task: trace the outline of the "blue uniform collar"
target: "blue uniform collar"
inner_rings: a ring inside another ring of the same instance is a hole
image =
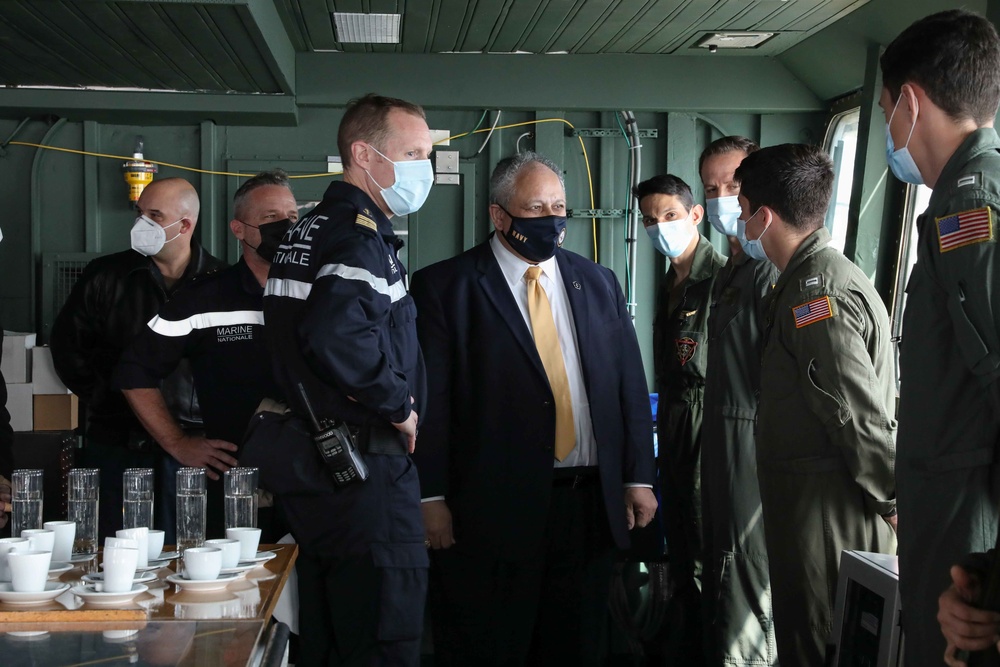
[[[388,240],[395,240],[396,236],[390,221],[374,201],[362,190],[356,186],[342,181],[332,181],[324,195],[324,199],[331,198],[345,200],[352,204],[358,212],[364,214],[376,223],[379,235]]]

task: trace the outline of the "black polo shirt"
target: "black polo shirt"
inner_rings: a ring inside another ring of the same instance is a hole
[[[277,392],[264,339],[262,303],[263,290],[242,257],[235,265],[200,277],[166,303],[124,352],[115,373],[114,384],[117,389],[154,388],[181,363],[190,363],[207,437],[225,440],[240,445],[249,420],[263,397],[277,397]]]

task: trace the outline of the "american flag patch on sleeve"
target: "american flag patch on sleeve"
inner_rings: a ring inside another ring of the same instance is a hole
[[[937,227],[939,239],[939,245],[941,253],[968,245],[993,240],[993,215],[990,206],[938,218],[935,220]]]
[[[834,317],[834,314],[829,296],[824,296],[792,308],[796,328],[801,328],[813,323]]]

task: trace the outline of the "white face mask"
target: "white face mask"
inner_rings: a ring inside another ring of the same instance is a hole
[[[658,223],[646,227],[646,231],[657,250],[669,258],[679,257],[689,246],[696,231],[690,223],[691,213],[685,219]]]
[[[738,196],[726,196],[706,200],[706,214],[713,227],[719,232],[727,236],[737,236],[737,221],[741,212]]]
[[[380,188],[380,192],[386,204],[393,213],[398,216],[404,216],[417,211],[426,200],[434,180],[434,174],[430,159],[401,161],[397,162],[391,160],[375,148],[369,145],[372,150],[393,164],[395,181],[393,185],[388,188],[384,188],[366,171],[370,179]]]
[[[167,242],[165,229],[180,224],[183,218],[165,226],[161,226],[145,215],[141,215],[135,221],[130,233],[132,249],[145,256],[153,256],[160,252],[165,244],[177,239],[181,235],[179,233]]]

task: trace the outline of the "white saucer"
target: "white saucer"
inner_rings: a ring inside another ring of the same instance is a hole
[[[254,558],[241,560],[239,565],[249,564],[250,563],[262,563],[271,560],[278,555],[274,552],[257,552]]]
[[[40,592],[14,592],[11,583],[0,583],[0,601],[9,604],[40,604],[54,599],[70,588],[68,583],[51,582],[46,582],[44,591]]]
[[[166,577],[166,581],[174,584],[178,586],[183,590],[194,591],[207,591],[220,590],[226,587],[239,577],[235,574],[220,575],[219,579],[205,580],[191,580],[179,574],[173,574]]]
[[[76,564],[88,562],[94,559],[97,554],[73,554],[70,559],[70,563]]]
[[[98,591],[94,589],[92,584],[74,586],[72,592],[89,604],[107,605],[108,604],[116,604],[128,601],[140,594],[145,592],[149,589],[145,585],[139,584],[133,584],[131,590],[123,592],[110,592]]]
[[[150,572],[167,567],[169,564],[169,560],[157,560],[155,561],[149,561],[146,566],[137,566],[136,571],[138,573],[145,573]],[[99,567],[104,570],[104,563],[102,562]]]
[[[180,557],[179,551],[162,551],[159,555],[154,561],[167,561],[176,559]]]
[[[133,579],[133,583],[148,583],[156,580],[157,576],[152,572],[137,573]],[[92,574],[84,574],[81,579],[89,583],[103,582],[104,578],[104,573],[94,573]]]
[[[220,571],[220,575],[235,574],[243,574],[260,566],[256,563],[246,563],[244,564],[240,564],[234,567],[228,568],[222,568]]]
[[[76,566],[67,562],[51,562],[48,572],[48,579],[58,578],[62,574],[72,569]]]

